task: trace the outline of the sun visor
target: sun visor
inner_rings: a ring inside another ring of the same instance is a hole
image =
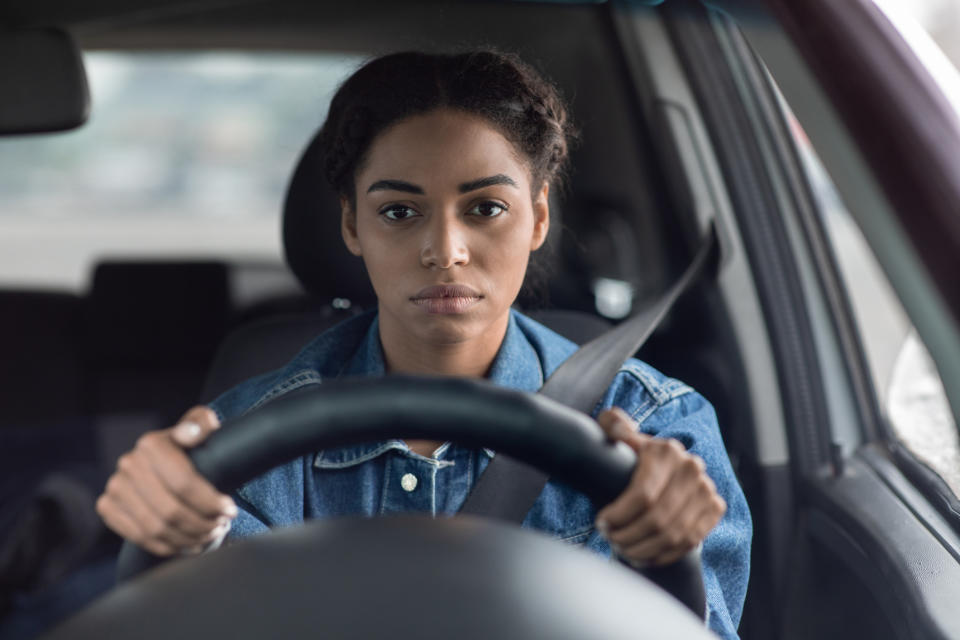
[[[89,109],[89,95],[86,77],[80,52],[70,35],[63,30],[49,29],[0,30],[0,135],[49,132],[67,130],[80,126],[87,120]]]

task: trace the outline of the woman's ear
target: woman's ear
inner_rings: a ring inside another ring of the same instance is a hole
[[[340,196],[341,216],[341,235],[348,250],[357,257],[362,255],[356,227],[357,223],[357,216],[347,197]]]
[[[549,229],[549,182],[545,182],[533,201],[534,225],[531,243],[531,252],[541,248],[547,237]]]

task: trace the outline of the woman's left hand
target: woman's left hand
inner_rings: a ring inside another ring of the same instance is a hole
[[[635,422],[620,408],[612,408],[601,413],[596,419],[610,439],[623,441],[637,453],[637,463],[629,485],[618,498],[601,510],[597,516],[597,528],[607,538],[616,554],[632,566],[662,565],[674,562],[701,543],[726,512],[726,503],[718,494],[714,483],[706,472],[704,461],[699,456],[689,453],[678,440],[657,438],[637,432]]]

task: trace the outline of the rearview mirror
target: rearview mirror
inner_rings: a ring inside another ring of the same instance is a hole
[[[70,35],[64,31],[55,29],[0,30],[0,135],[61,131],[78,127],[86,121],[89,111],[89,95],[87,82],[80,52]]]

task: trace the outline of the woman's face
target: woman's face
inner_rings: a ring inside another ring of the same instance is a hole
[[[508,319],[508,312],[522,285],[530,253],[542,245],[548,230],[547,184],[532,195],[530,170],[511,143],[481,118],[451,110],[438,110],[405,119],[382,132],[372,143],[365,162],[355,175],[356,211],[343,201],[343,237],[351,252],[362,257],[379,300],[380,320],[383,332],[436,345],[460,343],[476,339],[501,341]]]

